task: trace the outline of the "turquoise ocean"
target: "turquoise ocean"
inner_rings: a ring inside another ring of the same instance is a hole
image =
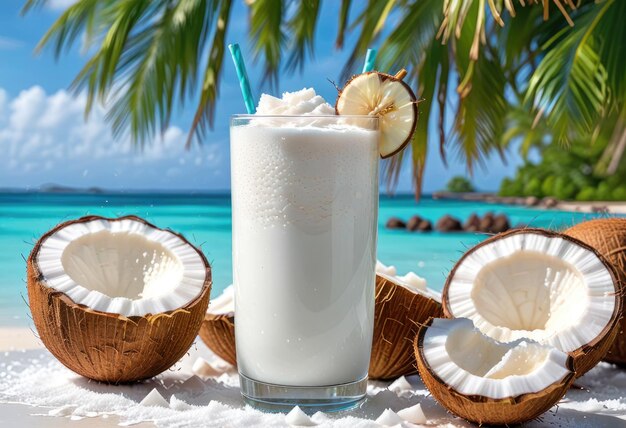
[[[25,282],[26,258],[39,236],[60,222],[86,215],[100,215],[112,217],[131,214],[140,216],[160,227],[167,227],[184,234],[191,242],[200,247],[211,264],[214,282],[212,296],[216,296],[231,283],[232,273],[231,246],[231,203],[229,194],[155,193],[73,194],[32,193],[0,193],[0,326],[26,326],[30,324]],[[443,215],[450,214],[464,221],[471,213],[484,214],[489,211],[508,214],[512,225],[521,224],[559,229],[594,216],[589,214],[533,209],[524,207],[461,201],[437,200],[426,197],[417,205],[412,196],[380,197],[378,257],[383,263],[395,265],[400,273],[412,271],[427,279],[429,288],[441,290],[447,274],[464,250],[484,239],[486,235],[467,233],[414,233],[386,230],[384,224],[389,217],[396,216],[405,219],[417,214],[434,222]]]

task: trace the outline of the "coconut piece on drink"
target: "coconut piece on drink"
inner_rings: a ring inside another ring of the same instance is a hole
[[[510,343],[498,342],[477,330],[470,319],[459,318],[455,319],[432,319],[422,326],[415,340],[415,352],[420,375],[426,386],[436,400],[451,412],[462,418],[480,425],[486,424],[509,425],[521,423],[534,419],[555,405],[565,394],[575,378],[573,358],[553,347],[525,339],[520,339]]]
[[[417,123],[418,118],[417,99],[411,88],[402,80],[406,74],[406,70],[401,70],[396,76],[378,72],[368,72],[353,76],[340,91],[336,103],[335,108],[337,115],[367,115],[379,117],[380,141],[379,145],[380,157],[386,158],[400,152],[412,139]]]
[[[624,296],[626,284],[626,218],[603,218],[580,223],[568,229],[564,233],[580,240],[593,247],[613,265],[620,284],[620,295]],[[626,307],[623,306],[619,329],[613,344],[604,358],[605,361],[626,367]]]
[[[577,377],[582,375],[597,364],[605,355],[618,332],[623,303],[614,269],[595,249],[572,237],[540,229],[520,229],[499,234],[484,241],[466,252],[453,268],[444,287],[442,301],[445,316],[453,318],[469,318],[482,333],[500,342],[511,342],[520,339],[528,339],[552,346],[573,356]]]
[[[211,301],[200,330],[199,334],[204,343],[218,356],[232,365],[236,365],[235,329],[234,302],[234,286],[230,285],[225,289],[221,295]]]
[[[439,317],[443,314],[440,302],[440,295],[436,292],[427,288],[425,280],[412,272],[402,276],[397,276],[396,268],[377,262],[376,269],[375,315],[373,340],[369,371],[369,377],[373,379],[394,379],[400,376],[416,373],[415,359],[413,351],[413,341],[417,333],[419,326],[431,317]]]
[[[195,339],[207,309],[211,284],[211,269],[204,255],[181,235],[157,227],[138,217],[130,216],[115,219],[89,216],[59,224],[40,238],[30,254],[27,263],[29,305],[35,326],[44,345],[59,361],[76,373],[95,380],[112,383],[130,382],[154,376],[169,368],[187,352]]]

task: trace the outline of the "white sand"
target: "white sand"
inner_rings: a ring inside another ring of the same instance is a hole
[[[601,201],[587,202],[565,201],[561,201],[555,208],[563,211],[582,212],[590,213],[599,208],[604,208],[608,214],[626,214],[626,202],[622,201]]]
[[[158,427],[204,426],[289,427],[285,414],[266,414],[244,406],[240,398],[236,374],[232,369],[214,378],[200,378],[192,374],[192,364],[200,356],[219,369],[220,360],[201,344],[197,344],[176,368],[154,379],[136,385],[110,386],[90,381],[74,374],[59,363],[44,348],[24,351],[5,351],[0,355],[0,426],[5,426],[5,422],[11,422],[11,426],[78,427],[71,419],[90,418],[85,426],[105,427],[151,421]],[[560,405],[547,412],[540,420],[524,425],[528,427],[626,427],[626,372],[603,363],[576,383],[583,388],[570,390]],[[400,415],[415,414],[401,411],[419,404],[429,426],[469,427],[473,426],[450,415],[434,401],[416,375],[391,383],[370,382],[368,399],[359,409],[342,413],[313,415],[311,421],[322,427],[379,427],[375,421],[388,409]],[[164,402],[153,392],[149,400],[154,406],[140,404],[155,388]],[[420,426],[404,422],[402,427]],[[0,340],[6,349],[6,340],[3,335]],[[24,404],[34,407],[22,407],[14,404]],[[21,330],[24,336],[28,330]]]
[[[27,328],[13,327],[0,327],[0,351],[27,350],[40,348],[43,346],[41,342],[32,330]]]

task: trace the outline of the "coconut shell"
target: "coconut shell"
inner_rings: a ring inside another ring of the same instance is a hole
[[[565,394],[575,379],[573,358],[569,356],[566,363],[570,373],[561,380],[538,392],[500,399],[495,399],[479,395],[470,396],[464,395],[448,385],[436,374],[426,360],[423,353],[423,342],[425,334],[432,321],[431,319],[421,327],[414,343],[414,350],[421,379],[436,401],[450,412],[468,421],[482,425],[512,425],[526,422],[536,418],[558,403]]]
[[[59,361],[71,370],[90,379],[114,384],[131,382],[152,377],[168,369],[183,357],[193,343],[208,307],[211,284],[211,270],[208,262],[200,250],[196,249],[206,265],[206,275],[202,293],[183,307],[163,313],[128,317],[116,314],[97,311],[76,303],[67,295],[47,286],[37,263],[37,257],[44,240],[59,230],[72,224],[97,220],[117,221],[127,219],[143,222],[151,227],[157,228],[143,219],[133,216],[111,219],[95,216],[90,216],[62,223],[42,236],[32,250],[27,261],[27,284],[29,304],[35,326],[43,344]],[[193,247],[183,236],[178,236]]]
[[[580,240],[593,247],[609,261],[613,266],[617,275],[620,287],[620,296],[623,301],[626,290],[626,219],[620,218],[603,218],[580,223],[565,231],[565,234]],[[604,358],[605,361],[626,367],[626,304],[623,304],[619,327],[612,345]]]
[[[448,292],[450,283],[456,270],[469,254],[485,245],[508,236],[519,234],[539,234],[548,237],[559,237],[569,241],[595,254],[608,270],[613,280],[617,296],[613,313],[608,323],[598,336],[589,343],[567,353],[573,357],[576,377],[580,377],[595,366],[605,357],[615,338],[620,328],[620,321],[622,316],[623,298],[617,274],[611,263],[597,250],[584,242],[569,235],[538,228],[526,228],[522,229],[514,229],[498,234],[487,239],[478,244],[465,253],[455,265],[449,275],[443,289],[442,298],[442,304],[445,317],[454,318],[449,305]]]
[[[441,305],[438,301],[418,293],[413,292],[406,288],[393,282],[390,278],[376,275],[375,316],[372,349],[369,370],[369,378],[374,379],[385,380],[394,379],[400,376],[413,374],[417,372],[413,349],[413,341],[417,333],[419,326],[431,317],[441,317],[443,313]]]
[[[201,326],[199,334],[204,343],[218,356],[235,367],[236,365],[235,325],[234,323],[235,319],[234,314],[215,314],[207,313]]]

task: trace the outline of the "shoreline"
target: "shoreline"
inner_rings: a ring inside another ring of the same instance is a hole
[[[515,206],[523,206],[536,209],[566,211],[570,212],[589,213],[626,214],[626,201],[561,201],[551,197],[541,199],[534,197],[511,197],[499,196],[495,193],[487,192],[458,193],[446,192],[436,192],[431,195],[434,200],[452,200],[472,202],[482,202],[494,204],[501,204]]]
[[[27,327],[10,327],[0,326],[0,352],[21,351],[26,350],[39,349],[43,348],[43,345],[39,338],[36,336],[34,331]]]

